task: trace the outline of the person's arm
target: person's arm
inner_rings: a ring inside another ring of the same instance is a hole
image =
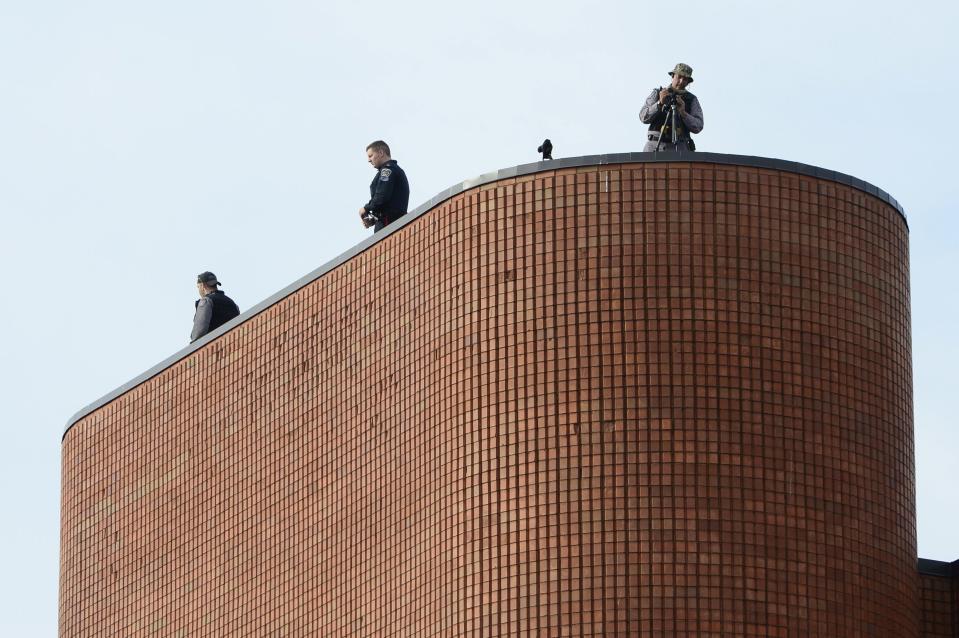
[[[195,341],[209,332],[209,326],[212,318],[213,304],[207,297],[202,297],[197,304],[193,329],[191,335],[191,343]]]
[[[681,110],[680,114],[686,126],[691,133],[698,133],[702,131],[703,127],[703,112],[700,104],[698,98],[694,97],[685,109]]]
[[[660,113],[659,91],[654,89],[646,99],[644,104],[640,112],[639,118],[643,124],[648,124]]]
[[[389,199],[392,194],[395,180],[392,176],[392,170],[387,167],[380,169],[374,193],[370,201],[363,207],[367,211],[378,215],[382,206]]]

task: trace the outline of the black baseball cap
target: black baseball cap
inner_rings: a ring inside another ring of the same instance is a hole
[[[222,285],[217,279],[216,275],[213,272],[205,271],[197,276],[197,283],[203,283],[207,285]]]

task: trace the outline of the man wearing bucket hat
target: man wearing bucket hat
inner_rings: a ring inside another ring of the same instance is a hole
[[[693,70],[688,64],[678,63],[669,74],[672,78],[669,87],[653,89],[646,99],[639,116],[642,122],[649,125],[644,151],[675,151],[696,150],[690,134],[699,133],[703,127],[703,113],[698,98],[685,89],[693,80]],[[669,117],[670,107],[674,104],[676,118]],[[673,143],[673,125],[675,121],[676,144]]]
[[[213,272],[206,271],[197,276],[197,290],[201,297],[195,303],[195,310],[194,324],[191,336],[191,343],[226,323],[240,314],[237,304],[216,287],[221,285],[216,276]]]

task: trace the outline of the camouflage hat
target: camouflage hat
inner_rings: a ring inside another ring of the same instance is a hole
[[[682,63],[677,63],[673,70],[667,74],[674,77],[674,74],[678,74],[679,76],[688,78],[689,82],[693,82],[692,74],[693,70],[689,65]]]

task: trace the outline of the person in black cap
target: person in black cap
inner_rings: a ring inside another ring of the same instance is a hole
[[[222,285],[212,272],[206,271],[197,276],[197,288],[200,298],[195,303],[195,313],[193,329],[191,335],[191,343],[226,323],[240,314],[237,304],[216,287]]]
[[[371,201],[359,209],[359,214],[365,228],[375,224],[374,231],[378,231],[407,213],[410,190],[406,174],[391,157],[389,146],[380,139],[369,144],[366,149],[368,162],[378,171],[370,186]]]

